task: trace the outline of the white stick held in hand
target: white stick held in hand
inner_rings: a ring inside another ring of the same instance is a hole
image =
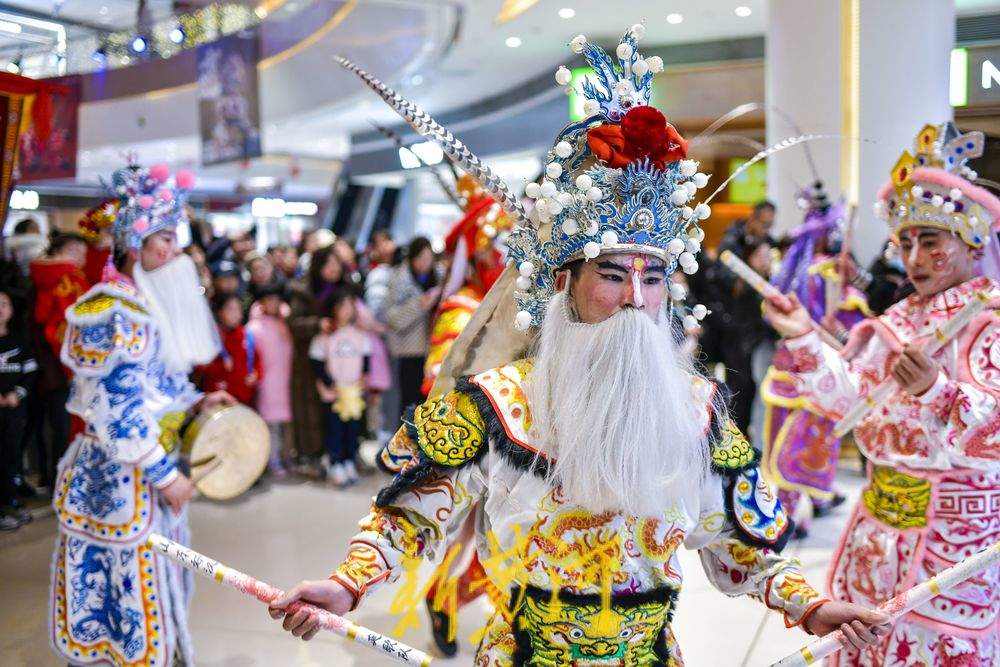
[[[882,604],[878,610],[887,614],[892,622],[935,597],[1000,562],[1000,541],[992,546],[939,573],[934,577],[906,591]],[[823,637],[778,662],[770,667],[804,667],[814,664],[842,649],[842,633],[838,630]]]
[[[920,350],[927,356],[933,355],[953,338],[977,315],[985,309],[990,300],[989,294],[980,291],[939,329],[935,330],[934,336],[925,342]],[[852,406],[836,424],[834,430],[834,435],[839,438],[845,435],[862,421],[870,412],[884,403],[897,390],[897,385],[891,376],[885,379],[870,392],[868,396]]]
[[[788,297],[783,294],[774,286],[741,259],[729,250],[724,250],[719,257],[720,261],[764,298],[768,300],[783,299],[787,301]],[[839,351],[843,346],[836,338],[820,325],[814,321],[810,320],[812,327],[828,345]]]
[[[246,574],[233,569],[158,534],[152,532],[147,541],[157,554],[164,556],[188,569],[202,574],[268,604],[284,595],[283,591]],[[357,625],[344,618],[309,604],[297,601],[288,605],[287,612],[292,613],[304,608],[319,617],[321,627],[374,649],[405,664],[420,667],[431,664],[432,658],[425,653],[368,629]]]

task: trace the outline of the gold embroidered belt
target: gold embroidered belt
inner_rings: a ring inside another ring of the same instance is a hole
[[[600,595],[579,595],[551,592],[530,586],[512,591],[511,606],[515,611],[512,624],[518,648],[519,663],[529,667],[555,667],[591,665],[611,665],[631,667],[653,667],[670,663],[664,630],[669,620],[677,594],[675,590],[665,587],[642,593],[612,594],[608,600]]]
[[[927,512],[931,497],[931,482],[927,479],[911,476],[889,467],[874,466],[870,484],[863,493],[863,501],[870,514],[880,521],[896,529],[922,528],[928,523]]]

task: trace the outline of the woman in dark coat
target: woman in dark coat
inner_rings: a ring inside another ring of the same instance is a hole
[[[322,442],[323,426],[323,407],[315,387],[315,379],[308,353],[310,342],[323,326],[328,326],[329,314],[323,311],[325,302],[343,281],[344,271],[341,263],[330,246],[316,250],[313,254],[306,277],[291,282],[289,293],[289,301],[291,312],[288,322],[293,337],[292,394],[292,417],[293,448],[296,456],[312,459],[318,459],[325,450]]]

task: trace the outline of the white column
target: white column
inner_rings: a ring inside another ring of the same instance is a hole
[[[836,0],[770,0],[766,37],[765,86],[767,144],[771,145],[797,133],[780,112],[787,114],[803,133],[839,134],[841,130],[841,113],[840,2]],[[792,147],[768,158],[768,197],[776,204],[777,212],[774,235],[778,236],[800,223],[802,216],[795,203],[796,191],[816,180],[801,147]],[[840,146],[836,140],[819,140],[809,145],[819,178],[823,181],[829,195],[835,198],[840,194]]]
[[[914,2],[910,0],[856,0],[859,10],[858,127],[862,138],[875,141],[860,143],[858,163],[852,167],[858,172],[858,197],[860,218],[855,232],[854,249],[860,261],[867,262],[879,251],[889,231],[871,212],[877,190],[887,181],[892,167],[904,149],[913,150],[913,141],[920,128],[927,122],[938,124],[952,119],[953,111],[949,102],[949,80],[950,52],[954,46],[955,26],[955,3],[949,0]]]
[[[810,144],[817,168],[831,198],[844,195],[860,207],[852,244],[859,260],[866,265],[880,250],[889,230],[871,214],[875,196],[902,150],[911,149],[913,138],[925,122],[940,123],[953,118],[948,96],[950,51],[954,44],[955,12],[952,0],[917,2],[910,0],[770,0],[766,44],[766,101],[792,116],[805,133],[842,134],[843,140],[820,140]],[[768,194],[778,207],[777,234],[795,225],[801,216],[794,208],[794,187],[808,183],[812,177],[801,149],[791,148],[768,159]],[[766,113],[768,145],[794,133],[773,108]],[[865,141],[851,143],[849,137],[859,137]]]

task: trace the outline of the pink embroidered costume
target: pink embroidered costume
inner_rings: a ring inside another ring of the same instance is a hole
[[[1000,539],[1000,317],[1000,284],[988,277],[978,277],[929,297],[913,295],[890,308],[882,317],[856,325],[842,354],[823,344],[814,332],[786,341],[791,366],[805,394],[828,418],[836,420],[885,378],[905,345],[926,340],[977,293],[987,294],[990,306],[934,357],[941,369],[934,386],[918,397],[897,389],[889,401],[871,411],[854,431],[857,442],[869,459],[869,482],[835,553],[829,584],[832,597],[873,607]],[[982,134],[958,135],[950,123],[939,127],[927,125],[918,136],[916,158],[904,152],[876,206],[896,232],[913,226],[951,230],[974,249],[990,241],[990,223],[1000,211],[1000,200],[953,173],[964,168],[964,159],[982,154]],[[831,664],[898,667],[990,666],[1000,664],[1000,568],[993,568],[907,614],[882,643],[861,653],[854,649],[843,650]]]

